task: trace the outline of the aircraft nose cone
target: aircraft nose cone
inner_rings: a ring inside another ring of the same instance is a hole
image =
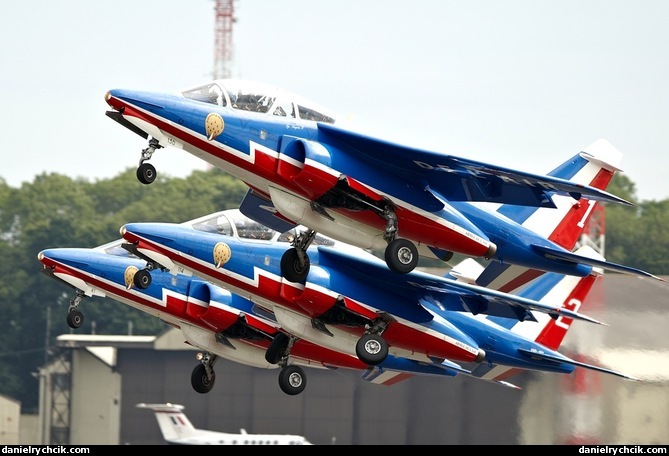
[[[55,249],[44,249],[38,253],[37,257],[40,262],[45,262],[46,260],[50,260],[57,259],[57,250]]]
[[[105,101],[112,107],[118,110],[127,107],[134,107],[154,111],[165,108],[166,100],[166,94],[162,93],[146,91],[119,89],[110,89],[105,94]]]

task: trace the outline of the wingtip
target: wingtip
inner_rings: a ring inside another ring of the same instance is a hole
[[[504,386],[509,387],[516,390],[523,390],[523,388],[517,385],[513,384],[509,382],[503,381],[498,381],[496,382]]]
[[[555,309],[555,313],[550,313],[551,315],[562,316],[574,319],[585,321],[599,325],[605,326],[609,326],[609,324],[583,314],[574,311],[570,311],[564,308]]]

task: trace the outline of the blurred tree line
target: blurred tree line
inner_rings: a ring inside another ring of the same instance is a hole
[[[10,187],[0,177],[0,297],[0,306],[3,326],[0,335],[0,393],[21,402],[23,413],[36,413],[38,400],[38,380],[32,374],[48,360],[48,349],[60,334],[73,332],[65,322],[69,301],[74,296],[74,290],[39,273],[41,266],[36,256],[42,249],[58,247],[94,247],[118,239],[120,226],[131,221],[181,222],[221,210],[238,207],[247,189],[243,183],[220,170],[195,171],[186,179],[160,176],[151,186],[138,183],[134,169],[129,169],[114,178],[92,182],[56,174],[43,174],[18,189]],[[618,173],[607,190],[636,204],[632,207],[611,204],[606,206],[606,260],[639,268],[658,275],[669,275],[669,201],[636,202],[634,183]],[[79,333],[153,335],[167,329],[164,323],[137,310],[109,299],[87,297],[83,303],[86,320]]]
[[[0,180],[0,272],[0,303],[2,327],[0,331],[0,393],[22,402],[22,413],[37,411],[39,382],[32,374],[48,359],[47,347],[51,346],[58,335],[73,332],[66,323],[67,310],[74,293],[73,289],[40,273],[41,266],[36,256],[42,249],[58,247],[95,247],[120,238],[119,228],[129,221],[182,222],[217,211],[238,207],[247,189],[246,185],[220,170],[195,171],[186,179],[159,176],[151,185],[139,184],[134,167],[112,179],[93,182],[57,174],[41,174],[31,183],[25,183],[18,189],[7,186],[4,180]],[[78,333],[117,334],[156,335],[166,329],[166,325],[157,319],[113,300],[95,297],[83,299],[82,307],[87,319]]]

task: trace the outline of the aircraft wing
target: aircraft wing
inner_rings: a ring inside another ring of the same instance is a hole
[[[544,312],[555,318],[562,316],[598,324],[602,323],[588,316],[557,306],[548,305],[537,301],[479,286],[465,283],[419,271],[413,271],[408,274],[400,275],[390,270],[382,260],[370,254],[366,255],[362,259],[359,252],[322,245],[319,248],[319,264],[346,275],[352,280],[377,286],[385,291],[406,298],[408,304],[416,303],[426,310],[437,311],[457,311],[498,316],[520,320],[536,320],[530,311]]]
[[[342,129],[329,124],[319,123],[319,138],[352,153],[355,158],[364,160],[377,168],[422,187],[431,189],[450,201],[479,201],[541,207],[554,207],[550,196],[555,193],[571,196],[576,199],[587,197],[594,200],[632,205],[633,204],[608,192],[593,187],[574,183],[566,179],[524,172],[451,155],[418,149],[379,139]]]

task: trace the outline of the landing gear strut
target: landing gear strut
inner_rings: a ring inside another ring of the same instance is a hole
[[[369,365],[377,365],[383,362],[386,358],[389,351],[388,344],[381,335],[387,327],[388,322],[382,319],[377,319],[366,331],[366,332],[358,341],[355,348],[356,354],[361,361]]]
[[[149,141],[149,146],[141,151],[142,157],[139,162],[139,165],[136,172],[137,179],[142,183],[148,185],[155,181],[157,174],[155,167],[151,164],[147,162],[156,150],[162,147],[157,139],[151,138]]]
[[[78,329],[83,325],[84,319],[83,313],[78,310],[78,307],[85,295],[79,291],[74,299],[70,300],[70,304],[68,308],[68,312],[66,320],[69,327],[73,329]]]
[[[398,229],[398,221],[393,207],[389,203],[383,210],[382,217],[387,221],[384,235],[384,239],[388,244],[385,250],[384,257],[389,268],[395,272],[403,274],[411,272],[418,264],[419,257],[417,248],[414,243],[406,239],[397,237]]]
[[[270,364],[278,364],[282,367],[278,379],[281,390],[288,395],[296,395],[302,392],[306,386],[306,376],[302,368],[297,365],[288,365],[290,350],[296,339],[292,338],[284,333],[279,332],[275,335],[266,352],[265,357]]]
[[[156,269],[160,269],[167,272],[169,270],[153,260],[151,258],[144,255],[137,249],[137,244],[131,243],[122,243],[121,247],[133,254],[147,261],[147,264],[145,268],[135,272],[132,278],[133,284],[139,289],[143,290],[149,287],[153,281],[150,272]]]
[[[306,252],[309,246],[313,241],[316,235],[316,230],[308,230],[298,234],[291,244],[293,248],[287,250],[283,255],[281,261],[281,271],[283,276],[288,280],[292,282],[301,282],[305,280],[308,274],[310,266],[310,261]]]
[[[194,390],[199,393],[204,394],[210,392],[214,385],[216,377],[213,367],[217,359],[217,356],[209,353],[198,353],[197,357],[200,362],[194,369],[191,376],[191,383]]]

